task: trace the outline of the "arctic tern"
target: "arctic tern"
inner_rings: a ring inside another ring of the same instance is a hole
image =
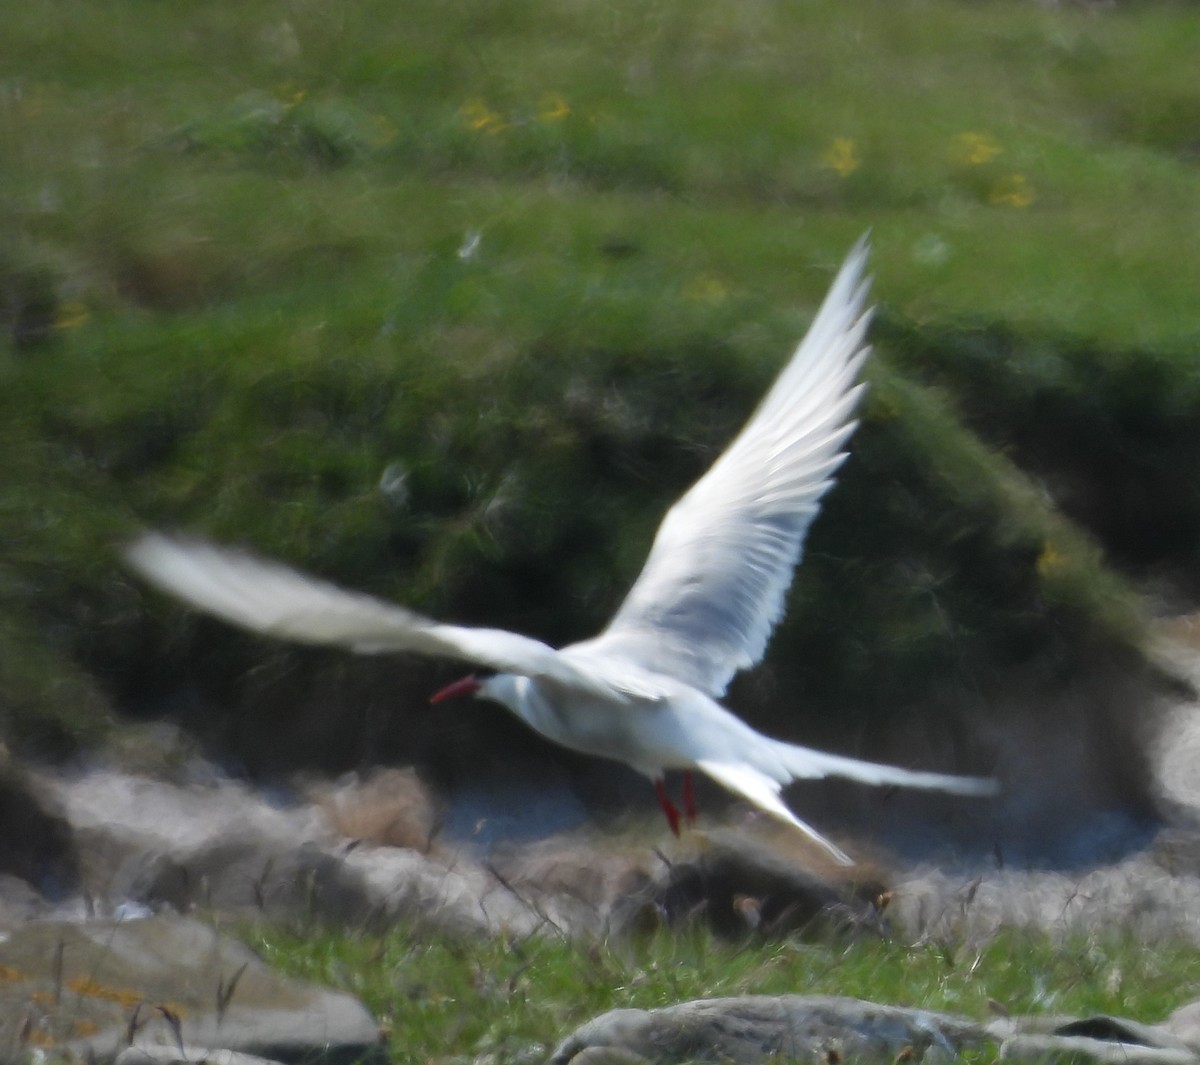
[[[697,771],[807,835],[840,863],[853,864],[847,854],[794,814],[781,799],[781,788],[795,780],[836,776],[871,785],[898,785],[979,797],[997,792],[993,779],[915,771],[810,749],[762,735],[718,703],[735,673],[759,664],[784,605],[809,527],[843,460],[863,388],[858,375],[869,354],[865,237],[850,252],[805,337],[745,427],[702,477],[666,512],[641,573],[608,626],[597,636],[559,649],[513,632],[440,623],[407,609],[306,576],[284,566],[189,538],[147,532],[126,548],[126,559],[150,582],[196,607],[255,632],[307,644],[337,645],[362,653],[412,652],[466,661],[481,671],[434,694],[432,702],[467,694],[500,703],[542,735],[570,749],[623,762],[651,779],[672,831],[678,834],[682,814],[665,792],[664,771],[683,770],[683,816],[696,817],[690,771]]]

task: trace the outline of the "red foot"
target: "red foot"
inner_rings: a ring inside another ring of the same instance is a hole
[[[657,797],[673,834],[678,837],[680,833],[680,811],[667,796],[663,780],[660,778],[654,781],[654,785]]]
[[[697,817],[697,808],[694,795],[692,774],[690,770],[684,770],[683,778],[682,798],[685,816],[689,825],[694,824]]]

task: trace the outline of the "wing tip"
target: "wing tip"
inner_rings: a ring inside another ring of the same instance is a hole
[[[144,530],[119,546],[118,553],[126,564],[144,577],[154,580],[171,558],[178,556],[184,546],[179,538],[156,530]]]

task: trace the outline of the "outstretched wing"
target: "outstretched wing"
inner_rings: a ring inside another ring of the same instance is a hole
[[[871,313],[864,308],[869,284],[862,278],[869,249],[863,237],[849,254],[809,331],[747,425],[715,464],[669,511],[659,529],[645,567],[606,630],[585,644],[587,655],[619,657],[646,670],[671,675],[719,698],[736,672],[759,662],[784,608],[784,601],[809,527],[846,454],[843,448],[856,425],[852,414],[864,386],[856,381],[870,350],[864,342]]]
[[[635,696],[654,698],[660,693],[639,689],[636,676],[624,675],[615,683],[585,663],[575,663],[539,640],[507,631],[442,624],[416,612],[302,574],[286,566],[196,540],[146,533],[124,549],[127,562],[152,584],[198,608],[234,624],[265,635],[308,644],[341,646],[362,653],[410,652],[465,661],[479,667],[544,679],[621,702]]]

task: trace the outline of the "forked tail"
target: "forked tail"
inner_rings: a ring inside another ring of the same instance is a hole
[[[697,762],[697,768],[731,791],[742,796],[761,809],[796,828],[821,847],[838,863],[847,866],[854,864],[854,860],[811,826],[794,815],[780,797],[781,783],[747,764],[723,763],[705,759]]]
[[[810,825],[796,816],[783,801],[780,794],[784,784],[800,779],[815,779],[836,776],[875,786],[895,785],[969,796],[983,797],[998,794],[999,786],[995,779],[915,771],[817,751],[776,740],[769,740],[776,765],[767,771],[770,759],[762,759],[763,768],[740,761],[721,762],[715,759],[700,759],[696,764],[701,771],[731,791],[742,796],[761,809],[796,828],[820,846],[837,862],[844,865],[854,864],[853,859]]]

